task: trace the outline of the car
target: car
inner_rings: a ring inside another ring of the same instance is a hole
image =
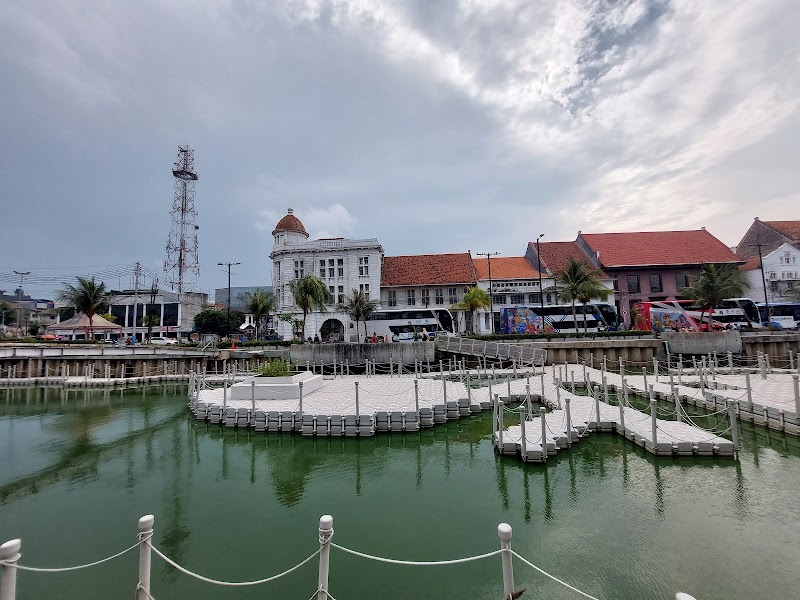
[[[152,338],[149,343],[153,345],[178,345],[178,340],[174,338]]]

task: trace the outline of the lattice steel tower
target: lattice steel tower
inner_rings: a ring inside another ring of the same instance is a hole
[[[197,232],[199,228],[194,221],[197,215],[195,207],[195,182],[199,178],[194,170],[194,151],[187,145],[179,146],[178,158],[173,167],[174,185],[174,198],[171,211],[172,225],[166,248],[166,257],[164,269],[172,289],[180,294],[185,291],[193,291],[199,275],[198,242]]]

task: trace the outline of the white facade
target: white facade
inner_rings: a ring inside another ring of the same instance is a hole
[[[339,328],[341,341],[355,340],[356,332],[355,325],[346,314],[336,311],[336,307],[353,290],[362,290],[369,293],[371,299],[380,301],[381,264],[383,256],[383,249],[376,238],[356,240],[340,238],[332,239],[308,240],[308,235],[289,209],[289,216],[293,217],[285,226],[286,216],[273,233],[274,240],[273,249],[270,255],[273,267],[272,282],[278,314],[292,313],[298,321],[302,319],[302,312],[295,304],[290,287],[292,281],[307,275],[318,277],[326,284],[333,297],[333,302],[326,311],[309,313],[304,334],[305,338],[323,337],[322,330],[326,321],[333,320],[326,329],[332,327],[334,332]],[[284,339],[292,339],[292,327],[290,323],[276,319],[278,335]]]
[[[194,331],[194,317],[208,305],[208,295],[200,292],[184,292],[180,297],[176,292],[160,290],[152,297],[150,290],[141,290],[137,293],[131,290],[112,293],[109,299],[109,310],[116,318],[115,324],[122,326],[122,337],[133,338],[135,329],[137,340],[143,340],[148,329],[143,320],[144,315],[153,312],[157,318],[157,322],[152,325],[152,337],[169,337],[186,338],[190,332]],[[138,306],[134,319],[134,303]]]
[[[793,288],[800,285],[800,251],[789,244],[783,244],[772,252],[763,256],[764,278],[767,284],[767,297],[769,301],[784,301],[790,298]],[[764,288],[761,269],[757,266],[757,268],[744,271],[750,285],[749,297],[756,302],[764,302]]]

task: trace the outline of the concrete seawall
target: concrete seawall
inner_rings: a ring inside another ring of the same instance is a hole
[[[335,362],[339,364],[363,364],[367,360],[381,364],[396,363],[394,364],[412,365],[417,361],[434,361],[434,342],[412,342],[410,343],[389,343],[367,344],[342,343],[338,344],[297,344],[291,346],[291,360],[295,363],[303,365],[307,363],[324,364],[331,365]]]

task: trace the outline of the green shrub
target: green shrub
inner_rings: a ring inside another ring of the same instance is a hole
[[[288,363],[282,360],[278,359],[270,362],[264,366],[256,370],[256,375],[266,377],[286,377],[291,376],[291,372]]]
[[[248,347],[288,347],[292,345],[293,341],[279,340],[248,340],[247,342],[241,343],[237,343],[237,346]]]

